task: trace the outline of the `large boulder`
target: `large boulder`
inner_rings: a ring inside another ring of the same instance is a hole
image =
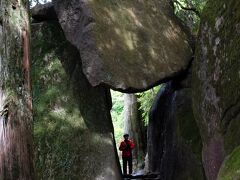
[[[233,149],[240,144],[239,134],[240,118],[240,63],[239,59],[240,53],[240,14],[239,16],[240,1],[236,0],[221,0],[217,2],[213,0],[210,0],[203,12],[200,30],[196,50],[196,57],[193,68],[193,77],[192,81],[193,85],[193,105],[194,113],[199,125],[201,134],[203,141],[203,162],[207,178],[213,180],[217,178],[217,174],[225,156],[232,152]]]
[[[128,1],[106,0],[67,0],[54,0],[54,5],[59,21],[68,41],[78,49],[81,55],[83,71],[90,83],[94,86],[104,83],[113,88],[121,91],[130,92],[147,89],[158,83],[167,79],[186,69],[192,56],[192,51],[188,34],[174,14],[173,7],[170,0],[152,0],[144,1],[134,0]]]
[[[87,80],[82,72],[81,65],[81,59],[77,49],[67,42],[59,24],[56,22],[52,21],[42,23],[32,24],[33,68],[32,72],[34,97],[33,101],[34,109],[35,162],[37,175],[39,179],[80,179],[84,180],[95,179],[117,180],[121,179],[119,163],[118,162],[110,113],[111,105],[109,89],[101,86],[96,87],[92,87]]]

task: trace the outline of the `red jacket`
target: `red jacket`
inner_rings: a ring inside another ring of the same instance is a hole
[[[122,151],[122,157],[128,157],[132,156],[132,149],[134,149],[135,145],[131,140],[127,140],[127,143],[124,141],[121,142],[119,148],[120,151]],[[127,146],[128,143],[129,146]]]

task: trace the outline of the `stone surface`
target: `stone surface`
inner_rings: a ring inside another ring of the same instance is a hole
[[[239,11],[240,5],[240,1],[236,0],[221,0],[217,2],[213,0],[210,0],[202,14],[202,20],[197,44],[196,51],[196,58],[194,62],[192,82],[193,86],[193,104],[194,114],[199,125],[203,143],[203,162],[207,178],[211,180],[215,180],[222,162],[227,154],[231,153],[234,148],[240,144],[239,135],[240,109],[240,63],[239,59],[240,53],[239,49],[240,47],[240,15]]]
[[[188,34],[174,14],[172,5],[169,0],[150,0],[146,1],[140,0],[127,1],[105,0],[100,1],[96,0],[71,0],[67,1],[63,0],[54,0],[54,6],[60,23],[68,41],[72,44],[79,50],[83,64],[83,71],[90,83],[94,86],[104,83],[113,88],[121,91],[130,92],[144,90],[149,88],[173,76],[186,69],[192,57],[192,48],[190,47]]]
[[[53,20],[57,20],[57,16],[55,12],[54,7],[52,3],[47,3],[45,4],[39,4],[35,6],[31,9],[31,15],[34,20],[37,21]]]
[[[202,157],[201,151],[202,143],[199,130],[195,119],[193,113],[192,107],[191,92],[191,88],[187,88],[179,89],[177,87],[176,96],[174,102],[174,112],[177,125],[177,153],[175,169],[174,174],[174,179],[183,180],[188,179],[201,180],[205,179],[202,162],[201,163]]]
[[[87,80],[82,72],[81,65],[81,59],[78,50],[67,42],[61,29],[60,25],[56,22],[50,22],[38,23],[32,25],[33,64],[32,78],[33,76],[34,112],[35,121],[34,125],[35,149],[35,162],[37,175],[39,179],[77,179],[88,180],[92,179],[121,180],[120,171],[113,134],[113,128],[110,113],[111,105],[109,102],[109,89],[101,86],[96,87],[92,87]]]
[[[191,91],[189,88],[185,89],[179,89],[178,85],[172,82],[165,85],[161,88],[150,111],[148,131],[148,158],[147,165],[150,172],[160,173],[161,179],[166,180],[177,179],[182,180],[189,179],[204,180],[204,175],[202,170],[201,157],[201,140],[197,126],[194,118],[191,106]]]
[[[176,123],[174,120],[172,110],[173,112],[172,106],[174,91],[171,86],[171,83],[163,86],[158,93],[156,98],[152,106],[149,115],[148,134],[147,149],[148,147],[147,153],[148,151],[149,168],[148,166],[150,172],[157,172],[161,173],[163,180],[168,176],[171,180],[173,173],[174,162],[175,156],[173,150],[175,150],[176,142],[176,137],[175,139],[176,133]],[[163,162],[165,158],[172,158],[166,161],[168,162]],[[165,172],[164,166],[169,170]]]

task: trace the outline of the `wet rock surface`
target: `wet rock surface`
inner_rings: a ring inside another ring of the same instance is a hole
[[[151,172],[160,173],[161,180],[182,179],[180,180],[191,179],[197,179],[201,180],[205,178],[202,171],[201,156],[201,139],[199,133],[193,114],[191,106],[191,92],[190,88],[179,89],[179,85],[174,82],[170,82],[163,86],[158,93],[149,115],[148,136],[148,171]]]

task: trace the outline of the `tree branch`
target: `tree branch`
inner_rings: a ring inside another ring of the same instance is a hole
[[[200,12],[194,7],[186,7],[182,5],[179,1],[175,0],[174,1],[174,3],[178,4],[183,10],[193,11],[199,18],[200,16]]]

